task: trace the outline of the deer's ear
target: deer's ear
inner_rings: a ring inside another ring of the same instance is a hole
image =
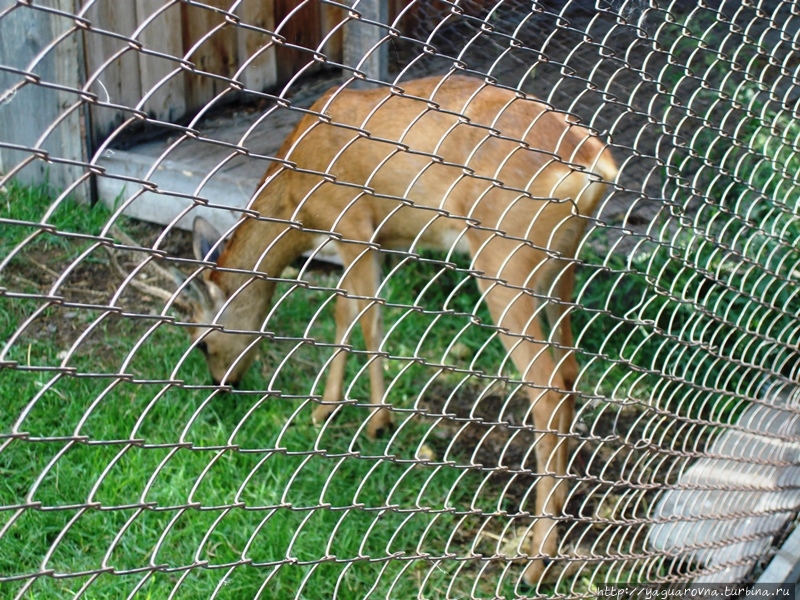
[[[193,251],[194,255],[197,260],[210,261],[216,263],[222,251],[223,245],[218,243],[222,236],[208,221],[201,217],[196,217],[193,224]]]
[[[196,307],[206,311],[215,311],[222,307],[226,300],[225,294],[220,287],[211,281],[201,278],[196,277],[187,282],[187,277],[177,269],[173,269],[173,278],[176,284],[181,291],[180,295],[183,299],[184,306],[188,312],[192,312]]]

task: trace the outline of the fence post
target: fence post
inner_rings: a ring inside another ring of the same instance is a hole
[[[74,20],[65,15],[20,5],[0,20],[0,63],[18,72],[0,71],[0,130],[5,141],[14,146],[0,149],[0,177],[11,173],[13,178],[27,185],[49,184],[59,191],[72,187],[71,193],[83,201],[91,198],[90,181],[83,166],[62,161],[86,162],[88,155],[86,117],[87,107],[78,92],[85,80],[82,32]],[[76,14],[75,0],[46,0],[36,4],[66,14]],[[0,0],[0,10],[8,9],[14,4],[14,0]]]
[[[388,17],[388,0],[356,0],[351,9],[360,14],[362,18],[350,20],[344,30],[344,42],[343,46],[344,64],[356,68],[363,59],[364,61],[357,69],[365,73],[366,77],[373,80],[387,81],[388,75],[388,45],[379,43],[386,33],[386,29],[378,26],[374,22],[386,24]],[[370,56],[364,60],[365,56],[371,52]]]

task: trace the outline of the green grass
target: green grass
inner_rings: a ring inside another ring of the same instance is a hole
[[[452,553],[465,557],[483,520],[479,512],[495,513],[498,496],[473,497],[486,473],[414,461],[418,448],[432,448],[437,460],[468,462],[468,456],[442,456],[450,441],[437,434],[433,419],[414,413],[420,382],[434,377],[438,386],[456,387],[465,376],[441,371],[442,337],[464,328],[466,317],[404,316],[402,328],[389,331],[387,346],[399,355],[430,357],[430,366],[409,359],[392,361],[386,369],[404,412],[396,436],[371,442],[356,431],[368,413],[365,406],[350,406],[320,431],[310,424],[314,381],[331,352],[305,341],[309,306],[318,307],[333,297],[329,291],[299,289],[281,304],[275,320],[283,324],[282,341],[266,345],[239,394],[220,394],[210,389],[203,357],[187,351],[188,339],[183,328],[128,300],[123,310],[141,313],[138,318],[124,318],[105,308],[108,294],[82,295],[79,281],[104,273],[118,285],[103,252],[90,237],[101,231],[110,213],[65,202],[46,217],[58,236],[36,225],[52,206],[47,191],[12,187],[1,195],[4,217],[27,224],[3,223],[0,259],[11,257],[1,276],[2,340],[14,339],[4,355],[8,367],[0,370],[0,395],[6,404],[0,418],[0,500],[0,574],[22,579],[2,584],[4,597],[26,589],[25,598],[68,598],[87,585],[87,598],[124,598],[138,587],[139,597],[165,598],[175,589],[181,598],[251,597],[265,584],[264,597],[330,598],[336,589],[342,599],[388,592],[401,598],[446,587],[464,563],[436,559]],[[416,300],[428,280],[399,265],[386,297],[400,304]],[[458,339],[499,364],[502,352],[498,341],[481,351],[489,335],[467,331]],[[367,385],[361,360],[349,364],[350,398],[366,398]],[[43,297],[59,274],[84,255],[53,301]],[[326,310],[310,331],[321,339],[332,340],[331,310]],[[334,286],[339,275],[311,274],[316,284]],[[513,576],[490,585],[513,589]],[[460,310],[472,310],[468,300],[454,299]],[[402,308],[388,308],[389,319],[403,315]],[[65,576],[32,578],[43,571]],[[425,293],[440,294],[443,288],[436,285]],[[511,517],[492,517],[498,526]],[[164,384],[177,376],[184,384]]]

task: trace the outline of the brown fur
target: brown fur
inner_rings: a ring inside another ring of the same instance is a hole
[[[573,259],[589,218],[595,210],[608,182],[616,178],[616,166],[605,144],[588,130],[537,100],[463,76],[428,78],[405,83],[403,95],[391,95],[385,88],[368,91],[331,90],[310,109],[326,116],[306,115],[282,146],[279,155],[285,161],[272,164],[250,206],[261,218],[244,218],[218,260],[219,270],[206,272],[204,300],[197,303],[196,323],[215,323],[229,330],[261,332],[274,288],[274,282],[233,270],[255,271],[276,278],[293,259],[316,246],[315,232],[329,232],[346,267],[341,285],[353,299],[340,295],[336,306],[337,344],[345,344],[351,323],[358,319],[368,351],[377,353],[381,342],[381,323],[376,292],[379,283],[378,248],[449,248],[457,238],[469,252],[480,289],[521,377],[532,385],[528,389],[536,429],[543,432],[536,444],[537,468],[542,475],[536,487],[536,515],[530,553],[553,556],[557,549],[555,521],[542,515],[559,515],[566,497],[566,485],[561,485],[568,459],[566,439],[574,413],[573,385],[578,372],[566,302],[572,300]],[[231,334],[198,326],[192,337],[204,340],[213,378],[235,383],[247,369],[259,338],[254,334]],[[312,415],[317,423],[326,420],[342,396],[346,352],[340,349],[333,360],[322,401]],[[369,363],[372,404],[386,406],[382,361],[376,353]],[[381,407],[371,415],[367,433],[372,436],[391,423],[391,411]],[[534,294],[559,299],[546,301],[545,311],[552,328],[548,344],[536,313],[540,301]],[[524,578],[531,583],[540,577],[544,562],[535,559],[528,568]]]

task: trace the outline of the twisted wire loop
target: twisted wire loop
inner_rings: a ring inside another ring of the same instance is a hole
[[[0,594],[5,598],[588,598],[610,582],[678,588],[701,583],[754,583],[788,534],[800,506],[798,359],[798,99],[800,12],[792,2],[655,3],[642,0],[335,2],[173,1],[121,3],[9,0],[0,4]],[[214,378],[212,340],[226,336],[247,341]],[[213,223],[222,239],[200,242],[190,232],[197,216]],[[602,171],[603,156],[581,159],[595,141],[608,148],[618,169]],[[212,312],[197,313],[214,302],[223,282],[237,282]],[[589,213],[582,208],[601,183],[606,190]],[[489,97],[505,98],[488,118],[483,108]],[[518,172],[522,157],[533,155],[535,170]],[[559,424],[572,395],[575,417]],[[540,417],[547,398],[557,398],[553,412]],[[272,296],[263,310],[253,289]]]

